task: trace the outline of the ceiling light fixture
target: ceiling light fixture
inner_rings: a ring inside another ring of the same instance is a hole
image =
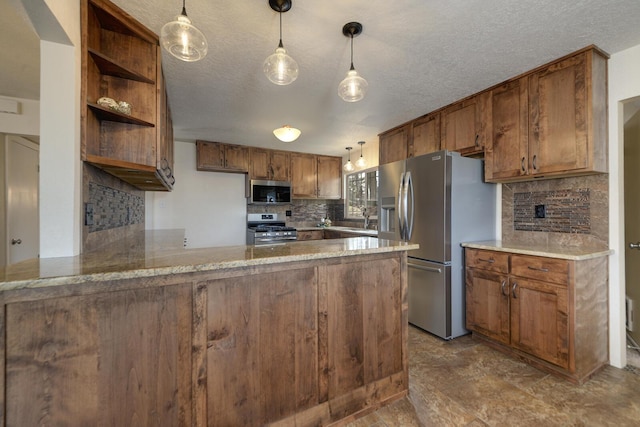
[[[339,96],[346,102],[356,102],[362,99],[365,95],[367,91],[368,85],[367,81],[358,74],[353,65],[353,38],[361,33],[363,28],[361,24],[357,22],[349,22],[343,26],[342,32],[346,36],[351,38],[351,65],[346,78],[339,84],[338,91]]]
[[[283,142],[292,142],[296,140],[300,136],[301,132],[299,129],[292,127],[288,125],[284,125],[283,127],[275,129],[273,132],[278,139]]]
[[[346,150],[348,150],[349,155],[348,157],[348,161],[344,164],[343,168],[345,170],[343,171],[350,172],[356,169],[355,168],[350,158],[350,153],[352,149],[352,147],[346,147]]]
[[[359,158],[356,162],[356,166],[361,169],[365,168],[367,163],[366,162],[365,158],[363,156],[362,150],[363,146],[365,143],[365,141],[359,141],[358,143],[360,146],[361,150],[361,154]]]
[[[183,0],[183,6],[181,14],[176,16],[175,20],[167,23],[161,28],[161,44],[170,54],[179,59],[188,62],[198,61],[206,56],[208,48],[206,39],[201,31],[192,25],[191,21],[187,16],[185,5],[185,0]]]
[[[287,54],[282,42],[282,13],[289,11],[292,5],[292,0],[269,0],[269,4],[272,9],[279,12],[280,24],[280,37],[279,44],[274,53],[264,60],[263,70],[268,79],[273,83],[279,85],[288,85],[297,79],[298,75],[298,65],[294,59]]]

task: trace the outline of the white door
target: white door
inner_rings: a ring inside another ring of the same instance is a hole
[[[7,220],[7,264],[12,264],[27,259],[38,257],[39,249],[38,177],[38,164],[39,158],[38,145],[24,138],[8,134],[6,138],[6,198]]]

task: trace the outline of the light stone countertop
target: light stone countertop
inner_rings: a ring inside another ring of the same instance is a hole
[[[418,248],[417,244],[366,237],[339,239],[304,241],[261,246],[234,246],[186,249],[182,247],[184,236],[184,230],[142,231],[138,236],[119,241],[99,250],[89,252],[73,257],[34,259],[25,261],[0,269],[0,291],[28,288],[35,288],[83,283],[158,276],[172,274],[228,269],[290,262],[412,250]]]
[[[543,245],[520,244],[511,242],[495,241],[481,241],[479,242],[466,242],[461,244],[461,246],[469,248],[489,250],[512,253],[570,260],[583,260],[607,256],[613,253],[612,249],[595,248],[583,246],[565,246]]]

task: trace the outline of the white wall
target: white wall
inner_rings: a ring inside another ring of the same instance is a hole
[[[634,47],[610,56],[608,67],[609,101],[609,164],[610,190],[609,195],[610,217],[609,222],[610,246],[615,252],[610,258],[609,287],[610,337],[610,361],[612,365],[620,368],[626,366],[626,350],[624,296],[625,298],[624,255],[626,247],[624,236],[624,175],[623,104],[624,100],[640,96],[640,45]]]
[[[189,248],[235,245],[244,245],[246,237],[246,219],[245,174],[206,172],[196,171],[196,148],[194,143],[175,141],[174,174],[176,178],[176,183],[172,192],[145,192],[145,225],[147,229],[184,229]]]
[[[20,114],[16,114],[0,113],[0,132],[11,134],[32,136],[36,136],[40,134],[40,103],[36,100],[32,100],[2,96],[2,98],[16,100],[20,105]]]

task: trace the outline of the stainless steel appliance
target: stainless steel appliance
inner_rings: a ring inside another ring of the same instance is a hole
[[[295,228],[286,226],[285,220],[275,213],[265,213],[261,214],[247,214],[247,237],[246,241],[247,245],[265,245],[297,240],[297,232]]]
[[[379,190],[378,195],[379,217],[379,238],[384,239],[409,241],[420,245],[420,249],[408,252],[408,278],[409,322],[445,340],[469,333],[465,328],[465,295],[463,249],[460,242],[496,239],[496,185],[483,183],[483,160],[462,157],[457,153],[441,151],[433,153],[379,166]]]
[[[291,183],[287,181],[252,180],[250,182],[250,194],[248,202],[250,204],[291,204]]]

